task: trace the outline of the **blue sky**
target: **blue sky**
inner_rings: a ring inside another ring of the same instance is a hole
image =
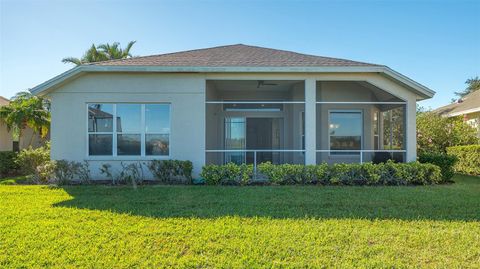
[[[119,41],[124,44],[131,40],[137,41],[133,49],[133,55],[147,55],[220,45],[241,43],[282,49],[311,54],[384,64],[438,92],[435,97],[420,104],[426,107],[435,107],[449,103],[454,92],[465,88],[464,80],[480,74],[480,1],[152,1],[44,1],[0,0],[0,95],[11,97],[17,92],[34,86],[72,67],[71,65],[61,63],[61,59],[68,56],[80,57],[91,44]]]

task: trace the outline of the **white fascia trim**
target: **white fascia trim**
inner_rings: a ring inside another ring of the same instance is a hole
[[[453,117],[461,115],[469,114],[471,113],[480,112],[480,107],[476,108],[466,110],[453,113],[449,114],[448,115],[447,113],[448,117]]]
[[[36,95],[40,94],[50,88],[74,76],[79,74],[83,71],[84,67],[85,66],[77,66],[58,75],[49,80],[46,81],[38,85],[31,89],[29,90],[32,94]]]
[[[434,96],[435,93],[436,92],[421,84],[394,70],[390,68],[385,66],[383,72],[388,75],[405,84],[415,89],[424,94],[425,94],[426,97],[430,98]]]
[[[155,66],[110,66],[88,65],[81,65],[67,71],[29,90],[34,94],[39,94],[60,83],[82,72],[148,72],[181,73],[271,73],[383,73],[408,86],[429,98],[434,96],[435,92],[401,74],[385,66],[345,66],[341,67],[337,66],[313,67],[221,67],[183,66],[177,67]]]

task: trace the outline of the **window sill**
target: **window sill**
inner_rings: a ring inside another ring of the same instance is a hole
[[[142,161],[161,160],[167,160],[171,159],[171,156],[88,156],[83,160],[88,161]]]

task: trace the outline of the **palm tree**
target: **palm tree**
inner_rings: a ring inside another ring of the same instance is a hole
[[[108,44],[102,44],[97,47],[97,48],[107,56],[109,60],[118,59],[122,59],[131,57],[133,56],[129,53],[132,47],[136,42],[137,41],[130,41],[125,49],[120,48],[120,44],[117,42],[115,42],[111,45],[107,43]]]
[[[467,84],[467,88],[464,90],[459,92],[455,92],[455,95],[459,96],[461,98],[475,91],[480,90],[480,78],[477,76],[466,80],[465,84]]]
[[[97,62],[116,59],[122,59],[132,57],[130,51],[132,47],[136,41],[130,41],[125,49],[120,48],[120,43],[116,42],[110,45],[109,43],[102,44],[96,47],[94,43],[85,53],[81,58],[69,57],[62,59],[62,63],[72,63],[76,65],[80,65],[88,63]]]
[[[50,104],[48,100],[37,96],[35,96],[28,92],[19,92],[11,101],[7,106],[0,107],[0,120],[2,118],[7,127],[8,131],[12,130],[14,134],[20,138],[23,130],[27,127],[31,128],[34,132],[39,134],[43,137],[47,136],[50,125]],[[30,142],[30,146],[33,139],[32,135]]]
[[[64,63],[72,63],[76,65],[79,65],[87,63],[103,61],[108,60],[108,58],[106,54],[101,51],[98,50],[96,46],[93,43],[92,46],[85,53],[82,57],[81,59],[73,57],[69,57],[62,59],[63,64]]]

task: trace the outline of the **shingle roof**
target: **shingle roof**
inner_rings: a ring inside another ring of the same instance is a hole
[[[0,96],[0,106],[4,106],[9,104],[10,102],[8,99],[2,96]]]
[[[93,63],[90,65],[111,66],[191,66],[214,67],[311,67],[334,66],[381,66],[373,64],[341,59],[310,55],[287,51],[240,44],[235,45],[231,45],[200,49],[164,54],[108,61]]]
[[[463,97],[460,102],[453,103],[436,109],[433,112],[443,115],[452,116],[465,114],[461,112],[468,111],[469,111],[477,109],[480,111],[480,90],[477,90]]]

